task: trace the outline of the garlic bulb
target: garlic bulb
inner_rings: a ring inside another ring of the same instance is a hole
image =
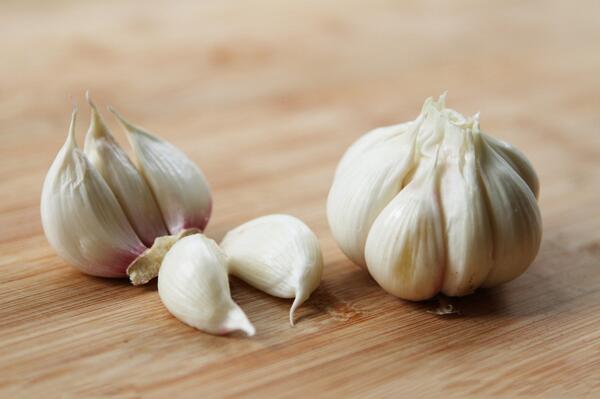
[[[311,294],[319,285],[321,278],[323,266],[323,259],[318,239],[310,229],[300,220],[292,216],[276,214],[257,218],[241,225],[227,233],[221,243],[221,247],[229,258],[229,272],[262,291],[274,296],[282,298],[295,298],[290,310],[289,317],[290,323],[294,326],[294,312]]]
[[[212,334],[222,335],[237,331],[241,331],[250,336],[254,335],[255,329],[239,306],[232,300],[227,275],[227,257],[215,243],[201,234],[195,234],[184,238],[175,243],[164,257],[158,276],[158,292],[163,303],[174,316],[186,324]]]
[[[161,140],[159,148],[148,146],[138,149],[138,156],[147,159],[161,159],[153,169],[146,168],[141,175],[107,129],[88,93],[88,101],[92,109],[92,118],[85,145],[85,153],[76,146],[74,129],[76,110],[73,111],[68,137],[49,170],[44,183],[41,200],[42,223],[47,239],[58,254],[75,267],[88,274],[106,277],[122,277],[129,275],[133,284],[143,284],[157,275],[163,255],[179,238],[202,230],[206,225],[210,212],[211,202],[205,181],[198,169],[188,158],[169,144]],[[166,195],[163,187],[158,185],[166,174],[170,177],[164,184],[168,189],[179,192]],[[175,220],[176,223],[165,224],[163,220]],[[171,204],[164,198],[175,198]],[[198,198],[198,185],[203,195]],[[162,147],[168,147],[170,151],[164,151]],[[149,185],[146,179],[155,183]],[[167,171],[158,170],[163,166]]]
[[[522,274],[537,255],[541,239],[541,218],[536,199],[539,188],[537,176],[529,161],[516,148],[480,132],[479,115],[468,118],[446,107],[444,94],[438,101],[427,99],[421,113],[414,121],[372,131],[361,138],[350,147],[338,165],[328,199],[327,212],[331,230],[342,251],[354,262],[366,267],[375,280],[388,292],[405,299],[418,300],[430,298],[440,292],[454,297],[471,293],[479,286],[491,287],[511,280]]]

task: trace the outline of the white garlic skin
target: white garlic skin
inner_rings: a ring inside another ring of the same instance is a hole
[[[135,153],[140,171],[147,181],[157,201],[170,234],[177,234],[188,228],[197,228],[203,231],[208,223],[212,208],[212,201],[209,186],[201,170],[180,150],[171,144],[130,123],[110,107],[111,112],[117,117],[127,131],[129,140]]]
[[[521,152],[508,144],[484,134],[479,130],[478,115],[468,119],[452,109],[445,108],[445,95],[437,101],[427,99],[419,117],[414,121],[369,132],[350,147],[340,162],[328,197],[327,214],[332,232],[342,251],[357,264],[367,267],[370,273],[385,290],[404,299],[421,300],[430,298],[440,292],[450,296],[467,295],[480,286],[490,287],[515,279],[532,263],[539,249],[542,225],[536,198],[539,190],[538,178],[530,163]]]
[[[211,334],[224,335],[236,331],[241,331],[250,336],[255,335],[255,329],[239,306],[232,300],[227,275],[227,257],[213,240],[207,238],[201,234],[195,234],[183,238],[173,245],[164,257],[158,276],[158,292],[163,303],[169,311],[178,319],[188,325]]]
[[[104,123],[96,107],[87,93],[88,102],[92,110],[91,122],[85,139],[84,152],[90,161],[102,176],[113,192],[135,231],[146,246],[151,247],[155,239],[169,234],[164,224],[160,210],[148,185],[131,161],[125,152],[116,141]]]
[[[312,231],[299,219],[289,215],[275,214],[257,218],[243,224],[228,232],[221,243],[221,247],[229,258],[229,272],[239,278],[260,290],[277,297],[284,298],[295,298],[289,313],[290,324],[294,326],[294,312],[311,294],[319,285],[323,269],[323,258],[318,239]]]
[[[44,181],[41,199],[41,216],[44,232],[51,245],[62,258],[83,272],[91,275],[103,277],[124,277],[127,266],[146,250],[129,223],[116,198],[102,177],[96,170],[76,144],[74,134],[76,109],[72,115],[67,139],[51,166]]]

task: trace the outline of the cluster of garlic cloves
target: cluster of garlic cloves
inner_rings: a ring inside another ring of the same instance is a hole
[[[87,274],[104,277],[129,277],[134,284],[143,284],[157,275],[163,255],[180,237],[204,230],[211,212],[211,197],[205,178],[197,167],[180,151],[170,144],[153,136],[119,117],[126,129],[139,165],[139,170],[114,139],[88,95],[92,116],[83,151],[79,149],[75,140],[75,122],[77,110],[73,110],[67,139],[47,173],[42,190],[41,205],[42,223],[46,237],[57,253],[69,263]]]
[[[446,107],[444,94],[438,101],[427,99],[420,115],[413,121],[372,131],[363,136],[350,147],[338,165],[328,199],[327,212],[331,230],[342,251],[355,263],[366,267],[375,280],[387,291],[401,298],[412,300],[428,299],[440,292],[450,296],[467,295],[480,286],[490,287],[512,280],[525,271],[537,254],[541,239],[541,218],[536,199],[539,191],[539,183],[532,165],[517,149],[480,131],[478,115],[468,118]]]

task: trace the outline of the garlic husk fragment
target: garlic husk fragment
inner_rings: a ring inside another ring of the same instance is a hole
[[[540,246],[542,230],[540,213],[536,200],[539,189],[538,178],[531,164],[519,150],[482,132],[479,127],[479,114],[468,118],[445,106],[445,94],[437,100],[427,99],[419,116],[415,121],[372,131],[351,146],[340,162],[328,198],[327,213],[332,232],[340,247],[356,264],[367,266],[370,273],[381,286],[389,292],[405,299],[418,300],[430,298],[440,292],[450,296],[467,295],[480,286],[490,287],[515,279],[533,262]]]
[[[85,139],[84,151],[88,158],[102,176],[111,189],[129,220],[133,228],[144,244],[149,247],[153,245],[155,238],[169,234],[164,224],[161,213],[151,191],[144,179],[130,160],[126,153],[118,144],[104,123],[96,107],[89,97],[89,93],[85,93],[92,112],[91,122]]]
[[[62,258],[85,273],[96,276],[107,277],[124,277],[127,266],[147,249],[130,225],[116,198],[102,177],[95,169],[75,142],[74,129],[77,109],[74,109],[72,115],[67,139],[51,166],[44,182],[41,199],[41,216],[45,235],[52,246]]]
[[[157,201],[167,228],[171,234],[176,234],[188,228],[197,228],[203,231],[206,226],[211,213],[212,203],[210,191],[204,175],[196,165],[180,150],[166,141],[160,139],[127,121],[118,113],[114,109],[110,108],[127,131],[129,140],[133,148],[141,173],[146,179]]]
[[[163,303],[174,316],[186,324],[212,334],[222,335],[237,331],[241,331],[250,336],[254,335],[255,329],[239,306],[232,300],[227,275],[227,257],[213,240],[207,238],[201,234],[194,234],[181,239],[175,243],[164,257],[158,276],[158,292]]]
[[[323,267],[323,259],[318,239],[315,235],[301,220],[289,215],[276,214],[257,218],[243,224],[228,232],[221,243],[221,247],[229,258],[229,272],[239,278],[260,290],[277,297],[284,298],[295,298],[290,310],[289,316],[290,324],[294,326],[294,311],[307,299],[320,283]]]
[[[147,283],[158,275],[162,260],[166,254],[175,243],[182,238],[190,235],[200,233],[199,229],[192,228],[184,230],[178,234],[161,236],[156,238],[151,248],[147,249],[145,252],[128,266],[126,272],[130,280],[133,285],[142,285]]]

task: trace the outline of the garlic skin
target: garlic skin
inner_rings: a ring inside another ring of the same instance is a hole
[[[425,300],[441,292],[450,296],[465,296],[481,286],[492,287],[518,277],[533,261],[540,247],[542,226],[540,213],[536,200],[539,190],[539,181],[531,163],[515,148],[480,131],[478,115],[468,118],[445,106],[445,94],[439,100],[427,99],[418,118],[411,122],[372,131],[351,146],[339,163],[328,198],[327,213],[332,232],[341,249],[353,262],[366,267],[375,280],[387,291],[401,298],[412,300]]]
[[[318,239],[312,231],[299,219],[289,215],[275,214],[257,218],[243,224],[228,232],[220,244],[222,249],[229,256],[229,272],[258,289],[276,297],[285,298],[295,298],[290,310],[289,316],[290,324],[294,326],[294,312],[312,293],[318,286],[321,279],[323,267],[323,259]]]
[[[227,257],[213,240],[207,238],[201,234],[195,234],[183,238],[173,245],[164,258],[158,276],[158,290],[160,298],[170,313],[186,324],[198,329],[212,334],[223,335],[236,331],[241,331],[250,336],[255,335],[255,329],[239,306],[232,300],[227,275]]]
[[[41,216],[44,232],[51,245],[61,257],[80,270],[91,275],[103,277],[124,277],[127,266],[144,252],[146,248],[130,225],[116,198],[101,176],[78,147],[75,141],[74,130],[77,110],[73,109],[67,139],[51,166],[43,184],[41,200]]]
[[[203,174],[197,166],[179,149],[167,142],[156,137],[140,128],[135,126],[122,117],[115,109],[109,108],[125,128],[136,157],[140,171],[147,181],[157,201],[170,234],[176,234],[188,228],[197,228],[204,231],[210,217],[212,205],[210,190]]]
[[[133,228],[144,244],[149,247],[153,244],[155,238],[169,234],[163,222],[161,213],[151,191],[144,179],[130,160],[125,152],[116,141],[103,121],[95,105],[87,92],[86,97],[92,111],[91,122],[85,139],[84,152],[90,161],[108,184],[128,218]]]

